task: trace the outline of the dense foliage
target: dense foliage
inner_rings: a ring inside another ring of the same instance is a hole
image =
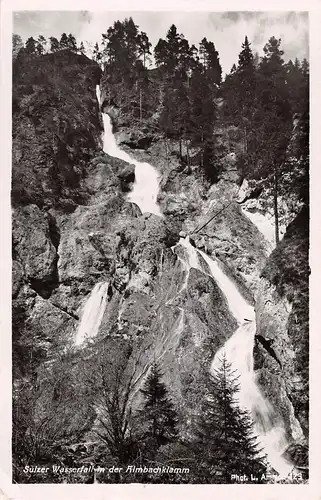
[[[121,352],[118,340],[105,343],[101,346],[88,346],[81,355],[69,347],[51,363],[47,361],[34,374],[33,380],[20,382],[15,386],[13,413],[14,438],[13,443],[14,465],[14,479],[19,482],[60,482],[67,478],[68,482],[89,482],[92,475],[85,472],[65,475],[54,474],[50,465],[80,467],[84,463],[107,468],[98,476],[101,482],[214,483],[231,482],[231,474],[255,474],[261,476],[267,468],[253,434],[253,423],[249,414],[240,408],[237,398],[238,382],[224,358],[220,369],[211,380],[203,396],[203,405],[190,438],[186,440],[185,431],[181,424],[181,415],[157,365],[152,364],[142,388],[138,390],[136,385],[139,372],[139,358],[134,363],[130,356],[134,346],[124,341]],[[38,463],[51,469],[50,475],[30,475],[23,472],[24,466]],[[165,468],[157,474],[146,470],[157,465]],[[127,465],[138,467],[136,474],[126,474]],[[189,470],[180,474],[171,473],[169,467]],[[109,471],[112,464],[123,469],[115,473]],[[81,444],[90,443],[90,451]]]

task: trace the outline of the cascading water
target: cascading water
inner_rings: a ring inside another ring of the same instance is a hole
[[[203,252],[194,248],[188,238],[182,239],[172,250],[180,245],[185,249],[187,257],[186,261],[179,257],[186,272],[186,278],[179,293],[187,286],[189,271],[193,266],[215,279],[226,299],[231,312],[238,322],[238,327],[234,333],[221,349],[217,352],[211,366],[211,373],[218,367],[223,350],[228,361],[238,373],[240,385],[239,401],[241,406],[251,411],[256,427],[256,431],[272,466],[283,477],[290,472],[292,467],[283,459],[282,454],[287,445],[283,424],[278,420],[273,408],[265,399],[256,383],[253,365],[253,357],[254,339],[256,330],[254,308],[247,303],[231,279],[226,276],[219,264]],[[129,200],[138,204],[142,212],[150,212],[161,216],[157,201],[157,197],[159,189],[158,174],[155,168],[148,164],[136,161],[118,147],[116,140],[112,132],[111,120],[108,114],[103,113],[104,130],[103,149],[105,153],[135,165],[135,181],[133,190],[129,196]],[[100,283],[96,285],[85,307],[81,323],[77,336],[77,344],[83,342],[84,338],[96,335],[103,315],[106,304],[107,284]],[[178,322],[177,333],[184,327],[184,312],[181,308],[181,314]],[[208,266],[209,273],[200,264],[200,255]],[[100,104],[100,89],[97,85],[97,99]],[[162,344],[162,356],[166,350]]]
[[[132,158],[118,147],[116,140],[112,132],[112,124],[109,114],[102,113],[104,126],[103,147],[104,152],[114,157],[118,158],[135,165],[135,181],[133,189],[128,198],[131,201],[137,204],[143,213],[148,212],[162,216],[159,206],[157,204],[157,197],[159,189],[158,173],[155,168],[147,163],[139,162]],[[85,305],[79,327],[76,336],[75,345],[81,345],[87,338],[91,338],[97,335],[106,306],[108,285],[107,283],[97,283],[91,293]],[[98,84],[96,87],[96,94],[99,105],[100,103],[100,88]]]
[[[275,229],[274,225],[271,221],[267,216],[257,212],[255,213],[251,212],[245,208],[241,206],[241,210],[246,217],[256,226],[259,231],[264,237],[269,247],[270,252],[275,246]]]
[[[118,158],[135,165],[135,180],[133,189],[129,195],[128,200],[137,204],[143,213],[148,212],[162,216],[160,209],[157,203],[157,198],[159,190],[159,176],[157,170],[151,165],[145,162],[140,162],[132,158],[124,151],[120,149],[113,134],[111,118],[108,114],[102,113],[104,127],[103,144],[103,148],[104,152],[114,157]],[[98,101],[100,104],[100,88],[97,84],[96,91]]]
[[[80,346],[86,339],[94,337],[97,335],[105,310],[107,301],[108,283],[104,282],[100,282],[95,285],[86,303],[85,304],[79,327],[76,335],[75,344]]]
[[[184,247],[187,253],[187,265],[198,269],[214,278],[226,298],[229,308],[239,325],[237,329],[220,350],[216,353],[210,370],[213,374],[218,367],[224,351],[227,360],[238,373],[240,386],[239,399],[240,406],[250,411],[253,417],[256,432],[271,465],[283,478],[291,472],[292,466],[281,456],[288,444],[286,439],[284,426],[269,403],[265,399],[256,383],[253,362],[254,341],[256,329],[254,308],[247,303],[231,279],[226,276],[217,262],[212,259],[205,253],[193,247],[188,238],[184,239],[181,238],[178,244]],[[207,264],[210,272],[206,272],[200,263],[199,256],[201,256]]]

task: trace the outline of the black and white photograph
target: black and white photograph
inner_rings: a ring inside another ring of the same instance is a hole
[[[12,268],[12,482],[18,484],[273,485],[309,484],[309,252],[310,104],[309,13],[305,11],[194,11],[108,11],[107,3],[104,11],[21,10],[12,12],[12,142],[11,199]]]

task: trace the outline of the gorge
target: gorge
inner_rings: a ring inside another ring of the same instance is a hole
[[[189,479],[161,477],[158,482],[223,482],[213,474],[204,480],[198,468],[216,454],[193,456],[198,447],[197,430],[209,381],[217,374],[224,355],[238,379],[237,405],[250,413],[258,442],[267,458],[268,469],[278,474],[278,482],[290,482],[293,471],[308,474],[308,211],[304,202],[297,203],[285,192],[279,193],[280,221],[280,242],[276,244],[274,236],[273,200],[269,186],[243,171],[238,162],[244,153],[240,125],[231,125],[223,113],[231,97],[225,89],[222,97],[217,97],[216,147],[222,153],[213,160],[210,150],[183,132],[180,137],[167,128],[161,131],[165,101],[162,73],[151,69],[146,82],[124,85],[106,65],[106,70],[84,55],[61,50],[34,57],[22,53],[14,63],[13,110],[12,230],[13,244],[13,408],[14,428],[13,453],[17,482],[32,482],[32,478],[22,474],[26,462],[49,464],[53,456],[65,463],[140,464],[139,460],[192,461]],[[144,391],[156,365],[177,414],[177,434],[148,455],[155,445],[141,438]],[[128,482],[126,476],[106,475],[101,482]],[[57,482],[57,477],[46,477],[43,482]],[[153,480],[137,475],[136,482]],[[84,482],[84,476],[78,477],[73,482]]]
[[[294,465],[281,456],[289,445],[287,440],[283,419],[261,393],[255,379],[253,354],[256,329],[254,308],[248,304],[231,279],[225,275],[219,262],[210,258],[207,254],[193,247],[186,235],[171,249],[176,256],[175,250],[179,245],[185,252],[185,258],[179,257],[187,272],[187,278],[192,267],[213,278],[224,295],[231,313],[236,319],[238,326],[234,333],[216,353],[208,373],[214,373],[219,366],[223,353],[240,379],[240,385],[239,404],[252,413],[257,434],[270,463],[274,470],[280,475],[281,479],[291,473]],[[142,163],[134,160],[117,146],[116,140],[112,133],[111,118],[103,112],[104,131],[103,136],[103,152],[135,165],[135,180],[133,189],[129,196],[128,200],[137,204],[142,213],[150,212],[161,216],[160,208],[157,204],[157,196],[159,189],[158,175],[156,169],[147,163]],[[77,335],[76,344],[80,344],[87,337],[92,338],[97,335],[106,305],[107,284],[97,283],[85,305]],[[180,307],[181,314],[179,322],[178,336],[184,327],[184,309]],[[258,228],[262,224],[267,228],[267,223],[262,215],[258,223]],[[100,89],[97,85],[96,90],[97,100],[100,105]],[[269,231],[263,235],[271,242],[271,237]],[[182,292],[187,285],[185,280],[178,294]],[[300,429],[299,423],[295,420],[295,425]],[[255,215],[251,220],[256,223]],[[302,430],[298,435],[302,438]]]

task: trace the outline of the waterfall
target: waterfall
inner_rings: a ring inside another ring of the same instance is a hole
[[[81,345],[86,339],[94,337],[97,335],[106,307],[107,299],[108,283],[104,282],[100,282],[95,285],[84,307],[79,327],[77,331],[75,343],[77,345]]]
[[[159,190],[159,176],[157,171],[151,164],[144,162],[140,162],[130,157],[130,155],[120,149],[113,134],[111,118],[108,114],[102,113],[104,127],[103,142],[103,151],[111,156],[121,159],[131,164],[135,165],[135,180],[132,191],[128,196],[128,200],[137,204],[143,213],[148,212],[162,216],[160,209],[157,203],[157,198]],[[96,91],[98,101],[100,104],[100,88],[97,84]]]
[[[255,427],[255,431],[258,436],[258,440],[262,445],[272,467],[283,477],[287,476],[293,468],[282,456],[288,445],[282,420],[278,416],[274,409],[262,394],[255,380],[253,357],[254,341],[256,330],[254,308],[246,302],[234,283],[223,271],[218,262],[212,259],[205,253],[193,247],[187,236],[186,240],[181,238],[178,244],[184,247],[187,253],[188,266],[197,268],[214,279],[225,296],[229,308],[238,323],[238,327],[234,333],[216,353],[211,365],[210,372],[213,373],[219,366],[223,352],[228,362],[232,364],[232,369],[236,371],[239,376],[240,391],[238,395],[240,406],[251,412]],[[204,259],[208,266],[210,273],[206,272],[200,263],[200,256]]]
[[[212,259],[208,255],[192,246],[188,238],[181,238],[179,242],[173,249],[179,245],[185,249],[186,258],[182,267],[186,272],[186,277],[178,295],[186,288],[190,269],[195,268],[212,277],[220,288],[226,299],[229,309],[237,321],[239,327],[216,354],[211,365],[211,372],[215,371],[224,350],[227,360],[239,376],[240,389],[239,398],[240,406],[250,411],[255,423],[255,430],[273,468],[283,476],[288,474],[292,467],[283,459],[282,454],[287,447],[287,443],[283,424],[270,404],[263,396],[256,382],[253,364],[253,352],[256,329],[254,308],[245,300],[235,284],[225,273],[218,262]],[[108,114],[103,113],[104,132],[103,139],[103,149],[105,153],[135,165],[135,181],[132,192],[128,196],[129,201],[136,203],[143,213],[147,211],[161,216],[160,208],[157,204],[157,197],[159,190],[159,177],[155,168],[147,163],[137,161],[120,149],[113,134],[111,120]],[[107,284],[101,283],[95,286],[85,306],[80,326],[77,335],[77,344],[81,343],[87,337],[91,337],[97,334],[106,304]],[[184,312],[182,308],[175,332],[174,339],[179,338],[180,333],[184,327]],[[159,357],[164,355],[168,347],[165,339],[161,339]],[[265,225],[266,237],[271,239],[271,228]],[[100,89],[97,85],[97,99],[100,104]],[[208,269],[201,265],[202,259],[206,262]],[[254,222],[258,225],[260,220],[256,217]]]
[[[257,227],[258,231],[262,234],[268,245],[268,250],[271,251],[275,248],[275,229],[274,225],[268,217],[258,212],[252,212],[241,206],[241,210],[246,217]]]

